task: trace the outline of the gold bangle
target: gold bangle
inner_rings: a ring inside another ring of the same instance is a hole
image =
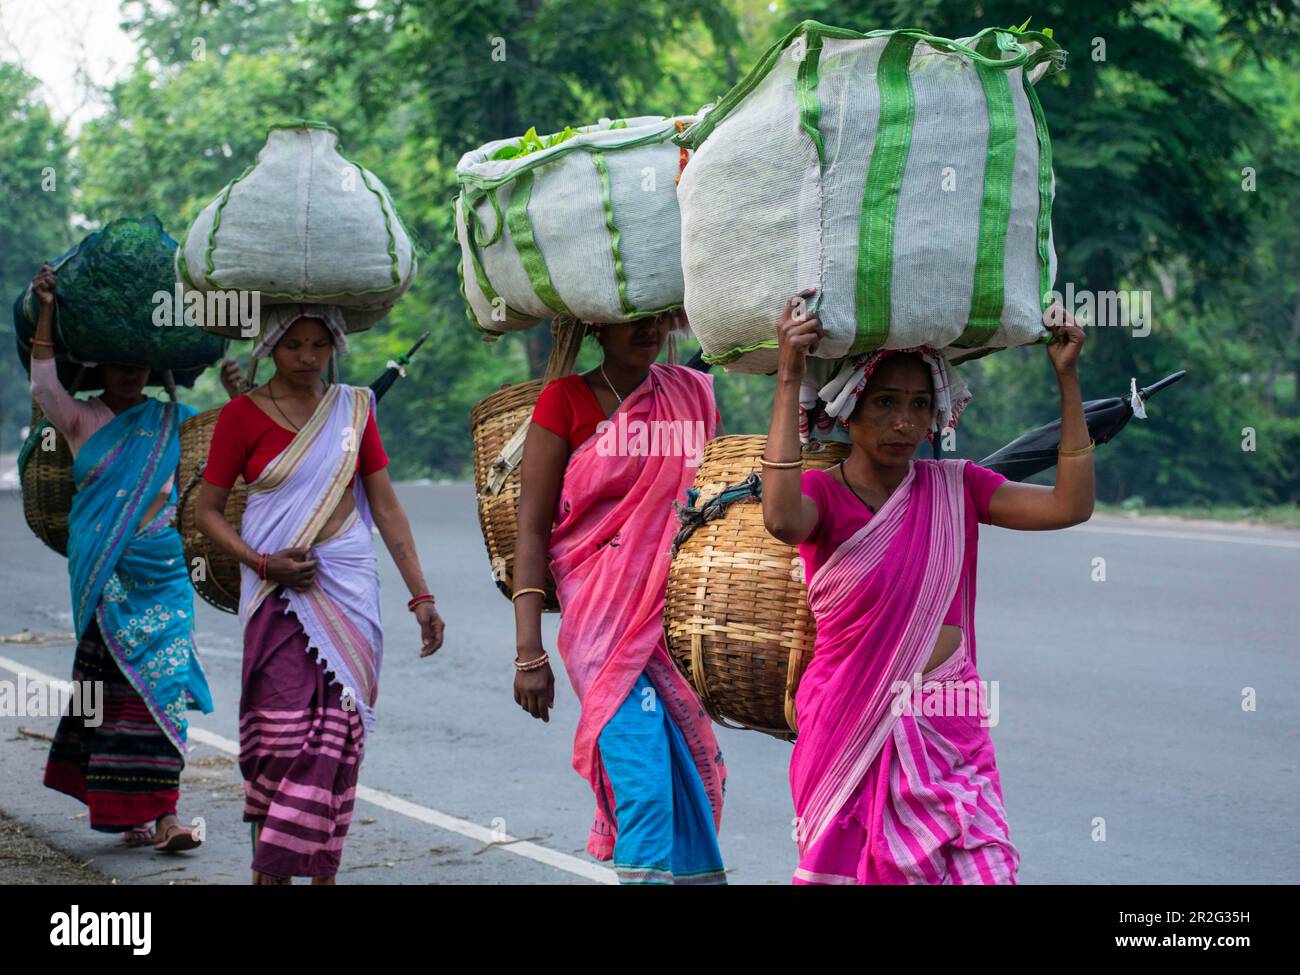
[[[537,593],[545,597],[546,593],[545,589],[533,587],[524,588],[514,592],[511,596],[512,603],[520,596],[529,593]]]
[[[1069,451],[1058,449],[1058,456],[1063,458],[1081,456],[1090,453],[1095,448],[1095,441],[1090,440],[1089,446]]]
[[[760,456],[759,461],[762,466],[772,468],[779,468],[783,469],[801,467],[803,463],[802,459],[786,462],[776,462],[768,460],[764,457]]]

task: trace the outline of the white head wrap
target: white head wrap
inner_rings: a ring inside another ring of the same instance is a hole
[[[956,427],[958,417],[972,397],[968,387],[942,352],[926,346],[899,350],[878,350],[855,359],[838,361],[809,358],[800,391],[800,438],[805,444],[814,437],[821,440],[840,439],[835,430],[835,420],[846,425],[877,366],[889,356],[901,353],[917,353],[930,369],[936,403],[936,418],[930,432],[940,436],[945,429]]]
[[[349,351],[345,324],[342,313],[338,306],[325,304],[286,304],[270,306],[262,312],[260,336],[251,354],[254,359],[271,355],[275,346],[296,321],[305,317],[319,318],[332,334],[335,352],[339,355],[346,355]]]

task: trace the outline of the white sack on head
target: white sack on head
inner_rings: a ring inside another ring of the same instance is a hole
[[[413,245],[394,209],[388,190],[373,173],[343,157],[337,150],[337,132],[324,125],[298,122],[273,126],[255,164],[221,191],[196,218],[176,255],[177,278],[187,291],[259,291],[261,306],[305,302],[339,305],[348,332],[365,330],[384,318],[410,286],[418,269]],[[226,328],[223,334],[238,335],[237,329]]]
[[[811,306],[827,332],[815,355],[835,359],[883,348],[930,347],[999,348],[1046,340],[1040,313],[1056,272],[1050,225],[1053,185],[1050,138],[1032,84],[1062,62],[1064,52],[1044,33],[992,29],[956,42],[911,30],[858,33],[805,21],[770,49],[752,72],[678,141],[696,150],[679,183],[685,306],[708,361],[741,372],[772,372],[776,366],[776,325],[787,299],[809,287],[818,290]]]
[[[494,335],[527,328],[560,315],[591,322],[625,322],[683,305],[677,185],[683,151],[669,140],[695,119],[645,116],[581,127],[574,134],[494,141],[464,155],[456,168],[461,190],[455,204],[455,222],[462,258],[459,271],[470,320],[482,331]],[[522,145],[544,145],[554,140],[555,145],[510,155]]]

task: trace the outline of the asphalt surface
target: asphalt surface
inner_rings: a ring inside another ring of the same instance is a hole
[[[1022,883],[1293,883],[1300,880],[1300,778],[1300,681],[1297,592],[1300,575],[1300,532],[1097,516],[1086,525],[1056,533],[1023,533],[981,527],[976,635],[981,676],[998,684],[998,721],[993,730],[1013,840],[1020,850]],[[468,484],[400,485],[429,580],[447,624],[446,646],[433,658],[418,660],[418,633],[405,607],[406,594],[386,554],[380,555],[386,640],[379,727],[368,743],[359,801],[339,880],[343,883],[592,883],[611,879],[584,851],[593,798],[569,764],[578,704],[561,673],[551,723],[531,720],[511,699],[513,626],[509,603],[493,587]],[[237,619],[198,602],[197,640],[218,707],[212,715],[191,714],[193,747],[182,784],[182,817],[202,817],[206,844],[194,854],[170,857],[124,848],[87,828],[83,806],[40,785],[54,716],[0,714],[0,809],[35,836],[89,869],[124,883],[246,883],[250,846],[232,748],[237,732],[241,639]],[[16,671],[67,678],[74,648],[65,562],[28,533],[17,493],[0,492],[0,681],[17,682]],[[718,729],[730,776],[720,842],[733,884],[788,884],[796,860],[787,773],[789,745],[763,735]],[[543,635],[553,648],[557,618],[547,616]],[[1094,581],[1096,559],[1105,559],[1105,581]]]

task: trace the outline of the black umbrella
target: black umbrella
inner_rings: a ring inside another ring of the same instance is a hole
[[[377,379],[370,383],[369,387],[373,390],[377,399],[381,398],[398,379],[405,376],[404,366],[408,364],[415,353],[429,336],[430,332],[426,331],[408,351],[405,355],[400,355],[396,361],[390,360],[386,369]]]
[[[1060,418],[1029,431],[979,462],[979,465],[1001,473],[1010,480],[1022,481],[1034,474],[1053,467],[1057,462],[1057,452],[1060,445]],[[1114,438],[1135,413],[1130,397],[1112,397],[1084,402],[1083,406],[1089,435],[1096,444],[1103,444]],[[1160,390],[1180,380],[1187,372],[1181,370],[1149,386],[1136,391],[1136,395],[1143,403]]]

